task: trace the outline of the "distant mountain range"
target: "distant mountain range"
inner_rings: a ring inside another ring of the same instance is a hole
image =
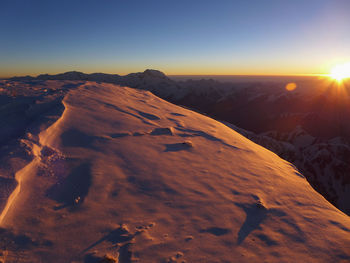
[[[206,114],[225,123],[232,128],[253,141],[274,152],[284,159],[294,164],[306,177],[313,187],[327,199],[344,212],[350,215],[350,100],[350,87],[346,85],[342,88],[329,84],[325,84],[323,80],[309,80],[293,91],[285,90],[286,83],[257,82],[225,83],[210,79],[202,80],[175,81],[158,70],[147,70],[141,73],[134,73],[124,76],[100,73],[86,74],[79,72],[71,72],[55,75],[40,75],[36,77],[15,77],[10,81],[71,80],[105,82],[150,91],[161,98]]]

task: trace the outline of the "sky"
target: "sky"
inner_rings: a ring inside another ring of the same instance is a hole
[[[161,0],[157,1],[147,0],[68,0],[0,0],[0,77],[19,75],[35,75],[43,73],[58,73],[74,70],[90,73],[97,72],[124,74],[143,71],[148,68],[157,69],[171,75],[197,74],[240,75],[264,75],[327,74],[334,65],[350,61],[350,0],[207,0]]]

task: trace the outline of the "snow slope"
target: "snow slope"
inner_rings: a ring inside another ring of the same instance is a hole
[[[71,82],[70,90],[63,96],[64,111],[61,117],[48,128],[44,128],[39,135],[27,138],[34,160],[16,173],[17,187],[12,193],[1,215],[0,244],[1,254],[5,262],[252,262],[348,262],[350,258],[350,219],[319,195],[292,165],[271,152],[250,141],[225,125],[207,117],[164,101],[149,92],[108,84],[100,84],[93,82]],[[68,82],[52,81],[45,85],[65,86]]]
[[[37,77],[16,77],[11,80],[31,81],[44,80],[75,80],[105,82],[149,91],[162,98],[173,103],[189,107],[214,118],[235,125],[234,129],[251,140],[274,152],[284,159],[292,163],[302,172],[313,187],[329,201],[342,211],[350,215],[350,123],[348,119],[350,112],[350,81],[339,86],[336,82],[326,78],[298,76],[280,77],[275,76],[265,77],[236,77],[233,82],[222,82],[211,79],[202,79],[192,80],[186,77],[187,81],[174,81],[179,78],[169,78],[162,72],[148,69],[143,72],[129,74],[124,76],[100,73],[87,74],[73,71],[55,75],[44,74]],[[296,84],[296,90],[286,90],[286,85],[291,82]],[[221,75],[221,80],[229,80],[228,76],[223,79]]]

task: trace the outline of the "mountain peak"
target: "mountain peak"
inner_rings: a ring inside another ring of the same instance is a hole
[[[147,69],[142,73],[144,74],[152,77],[163,78],[167,78],[166,75],[162,72],[158,70],[151,69]]]

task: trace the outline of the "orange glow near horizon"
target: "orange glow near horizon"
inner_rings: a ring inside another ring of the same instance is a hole
[[[13,77],[18,76],[25,76],[29,75],[35,77],[41,74],[50,74],[54,75],[70,71],[77,71],[82,72],[88,74],[99,72],[110,74],[128,75],[129,73],[142,72],[148,68],[162,71],[165,74],[169,76],[202,76],[200,75],[207,76],[313,76],[326,77],[331,75],[323,73],[297,73],[266,71],[255,71],[221,70],[216,70],[218,69],[210,70],[186,70],[181,71],[179,70],[164,69],[155,67],[143,67],[145,68],[132,69],[128,70],[122,69],[109,69],[111,68],[91,70],[91,69],[70,68],[58,70],[35,71],[33,72],[24,71],[10,72],[0,72],[0,78],[4,79]]]
[[[78,65],[62,66],[49,64],[45,65],[34,64],[12,65],[7,65],[5,69],[0,67],[0,78],[7,78],[15,76],[23,76],[27,75],[36,76],[40,74],[57,74],[69,71],[78,71],[88,73],[102,72],[103,73],[124,75],[136,72],[142,72],[146,69],[154,69],[159,70],[169,76],[178,75],[214,75],[256,76],[323,76],[330,77],[331,62],[327,63],[321,63],[317,66],[313,65],[291,65],[287,66],[282,63],[266,63],[266,65],[262,65],[254,63],[247,63],[243,65],[236,65],[231,63],[223,62],[211,63],[204,61],[203,64],[193,63],[175,63],[171,64],[157,63],[144,63],[140,64],[134,63],[125,63],[121,65],[110,63],[98,63],[98,65]]]

